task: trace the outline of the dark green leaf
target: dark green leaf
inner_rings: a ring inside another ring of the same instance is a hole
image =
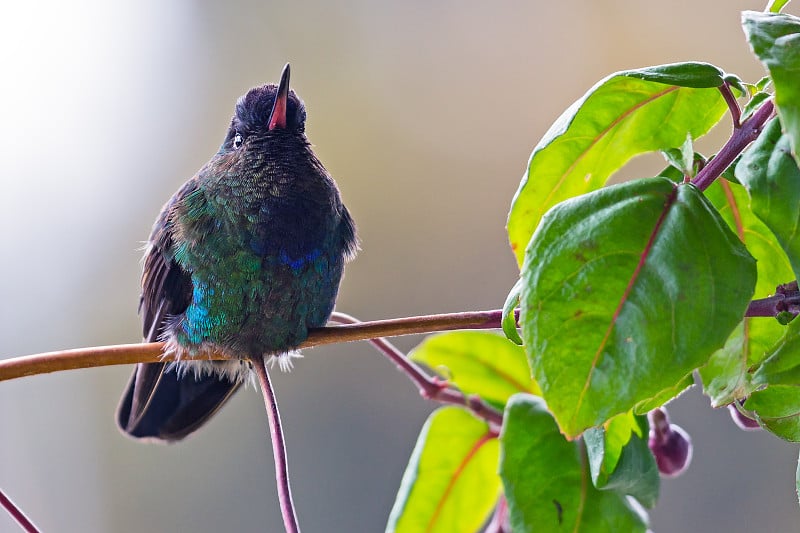
[[[749,368],[762,360],[784,332],[785,328],[776,321],[760,317],[746,319],[736,328],[723,347],[712,356],[708,364],[699,370],[704,386],[704,392],[709,396],[714,407],[729,404],[735,399],[747,396],[756,386],[751,382]],[[775,292],[775,287],[793,277],[791,267],[777,240],[773,234],[750,209],[750,198],[743,186],[724,180],[716,180],[706,191],[706,196],[720,213],[728,225],[737,235],[757,261],[757,282],[754,296],[759,298],[768,296]]]
[[[527,249],[522,272],[521,318],[522,334],[534,376],[562,431],[570,438],[677,385],[696,368],[705,364],[741,320],[754,291],[756,270],[754,260],[704,196],[692,184],[675,184],[663,176],[615,185],[559,204],[547,213]]]
[[[790,140],[791,152],[797,161],[797,151],[800,146],[800,73],[800,19],[792,15],[746,11],[742,14],[742,22],[749,42],[756,56],[769,70],[775,89],[775,103],[782,123]]]
[[[563,438],[542,400],[534,396],[519,394],[511,398],[507,406],[501,438],[500,473],[509,507],[510,520],[513,531],[594,533],[643,532],[647,529],[647,518],[640,509],[633,507],[629,500],[614,491],[602,491],[595,489],[590,480],[591,475],[583,446],[578,442],[569,442]]]
[[[528,392],[540,395],[540,390],[532,379],[524,349],[496,333],[485,331],[457,331],[430,335],[408,355],[411,359],[425,364],[433,369],[442,369],[444,377],[466,394],[476,394],[488,401],[503,405],[510,396],[519,392]]]
[[[800,201],[800,170],[794,160],[789,154],[789,138],[781,132],[781,124],[776,120],[772,120],[757,139],[743,155],[735,170],[737,178],[750,194],[752,210],[774,234],[788,257],[794,273],[794,278],[800,278]]]
[[[614,490],[623,495],[631,495],[646,507],[650,508],[654,506],[658,497],[660,482],[659,472],[653,455],[648,446],[648,436],[649,426],[645,416],[635,416],[630,412],[615,416],[601,427],[591,428],[584,433],[583,438],[586,444],[593,485],[599,489],[606,490]]]
[[[727,107],[717,87],[722,79],[717,68],[709,65],[691,63],[687,65],[667,65],[617,73],[601,81],[563,113],[533,150],[526,173],[514,198],[508,221],[509,240],[520,265],[523,261],[525,249],[543,214],[554,205],[564,200],[602,187],[613,173],[634,156],[646,152],[682,146],[688,132],[696,140],[721,119]],[[711,88],[692,88],[680,85],[684,83]]]
[[[726,77],[725,73],[717,67],[708,63],[696,62],[687,62],[655,66],[627,72],[627,76],[653,82],[682,87],[695,88],[716,88],[723,85]]]
[[[768,356],[754,373],[753,380],[755,386],[772,385],[793,385],[800,384],[800,320],[791,321],[787,327],[782,327],[784,334],[781,338],[772,348]]]
[[[663,390],[651,398],[641,401],[634,406],[633,412],[637,415],[643,415],[654,409],[663,405],[669,401],[679,396],[694,384],[693,376],[689,374],[682,379],[679,383],[672,387]]]
[[[760,424],[775,435],[790,442],[800,442],[800,385],[774,385],[753,393],[744,404],[744,408],[754,412]]]
[[[729,85],[732,90],[733,90],[735,95],[740,96],[749,95],[748,85],[738,76],[734,74],[726,73],[724,76],[724,82]]]
[[[492,510],[499,496],[500,480],[496,472],[499,453],[498,440],[492,436],[486,423],[476,418],[467,411],[457,407],[444,407],[434,412],[429,418],[422,430],[403,478],[386,530],[388,532],[432,532],[477,531]]]
[[[519,297],[521,289],[521,280],[518,280],[508,295],[504,304],[501,323],[503,331],[508,339],[518,345],[522,345],[523,343],[518,331],[515,311],[519,304]]]

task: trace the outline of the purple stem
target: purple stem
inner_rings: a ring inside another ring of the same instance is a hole
[[[23,531],[30,533],[39,533],[39,530],[21,510],[17,505],[0,490],[0,507],[5,508],[12,518],[16,521]]]
[[[413,382],[418,386],[422,397],[443,403],[466,406],[477,415],[496,427],[492,428],[493,433],[498,433],[503,420],[502,413],[485,402],[477,395],[468,396],[437,378],[428,376],[421,367],[409,359],[389,341],[384,338],[373,338],[368,341],[392,362]],[[356,324],[361,321],[344,313],[334,312],[329,319],[332,322],[340,324]]]
[[[745,148],[756,139],[773,113],[774,107],[772,100],[768,100],[752,115],[737,128],[735,128],[730,138],[715,157],[702,169],[692,181],[695,186],[703,192],[713,181],[719,177]]]
[[[725,101],[729,108],[732,118],[734,130],[740,128],[741,110],[737,101],[730,88],[730,86],[727,82],[720,86],[719,89]]]
[[[263,357],[251,359],[261,386],[267,412],[274,456],[275,470],[279,501],[286,533],[299,533],[298,522],[292,499],[288,471],[288,464],[284,438],[279,412],[272,384]]]

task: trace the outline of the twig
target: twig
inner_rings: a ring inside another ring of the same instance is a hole
[[[403,335],[460,329],[491,329],[500,327],[502,310],[483,311],[421,316],[359,323],[314,329],[299,349],[321,345]],[[133,364],[139,362],[156,362],[174,360],[163,353],[163,343],[138,343],[132,344],[94,347],[58,351],[0,360],[0,381],[53,372],[103,366]],[[215,354],[214,359],[225,360],[225,356]]]
[[[275,395],[263,357],[250,359],[260,382],[268,417],[273,450],[276,479],[280,506],[286,533],[300,533],[291,493],[288,471],[288,464],[283,431],[282,430],[280,416]]]
[[[752,142],[756,140],[763,128],[774,112],[774,105],[772,100],[768,100],[738,127],[734,128],[733,134],[721,149],[695,177],[692,182],[697,188],[703,191],[728,168],[742,151]]]
[[[2,490],[0,490],[0,507],[6,508],[6,510],[22,529],[24,531],[28,533],[39,533],[39,530],[14,502],[4,494]]]
[[[498,427],[502,425],[503,417],[502,413],[485,402],[478,396],[468,396],[437,378],[428,376],[421,367],[409,359],[389,341],[383,338],[373,338],[368,341],[391,361],[416,384],[422,397],[443,403],[458,405],[467,407],[480,417]],[[343,313],[336,312],[330,317],[330,321],[340,324],[359,324],[358,319]]]
[[[725,101],[729,108],[732,118],[734,129],[740,128],[741,110],[736,99],[732,92],[729,84],[726,81],[719,89]]]

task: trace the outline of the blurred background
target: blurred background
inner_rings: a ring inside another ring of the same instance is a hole
[[[508,2],[350,2],[86,2],[6,3],[0,17],[0,186],[0,295],[0,358],[82,346],[138,342],[139,249],[164,201],[218,149],[237,97],[252,86],[276,80],[285,61],[292,63],[292,85],[308,105],[308,133],[320,158],[336,178],[361,234],[363,250],[347,271],[337,308],[364,319],[499,308],[515,280],[516,269],[504,232],[506,214],[533,147],[555,118],[599,79],[614,71],[676,61],[704,60],[755,82],[764,72],[750,54],[739,24],[740,9],[763,9],[765,0]],[[112,416],[131,367],[114,367],[33,377],[0,383],[0,485],[46,532],[279,531],[281,527],[262,398],[251,389],[238,395],[207,427],[185,442],[172,446],[142,445],[119,435]],[[421,399],[410,382],[364,342],[309,350],[292,373],[273,375],[286,431],[293,490],[305,532],[382,531],[418,431],[434,405]],[[795,531],[800,518],[794,486],[797,447],[762,432],[745,434],[733,425],[726,410],[713,411],[696,389],[671,404],[672,418],[694,436],[694,464],[684,477],[663,482],[661,500],[651,516],[654,531]],[[664,163],[656,156],[635,161],[621,176],[652,176]],[[707,142],[709,152],[722,143],[730,128],[727,119]],[[10,519],[0,511],[0,532],[16,530]],[[406,350],[420,339],[404,337],[397,343]]]

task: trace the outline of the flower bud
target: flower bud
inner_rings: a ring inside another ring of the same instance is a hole
[[[692,446],[691,439],[687,432],[677,425],[670,423],[666,409],[658,408],[647,414],[650,426],[648,445],[655,458],[659,471],[663,477],[675,477],[683,473],[691,462],[692,454]]]

